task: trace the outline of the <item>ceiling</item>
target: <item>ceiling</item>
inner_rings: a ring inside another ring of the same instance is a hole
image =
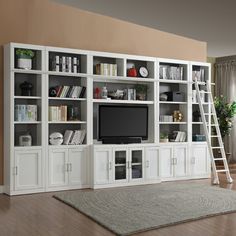
[[[81,9],[109,16],[123,20],[175,34],[180,35],[198,40],[207,42],[208,46],[208,57],[219,57],[232,55],[236,55],[236,32],[235,28],[236,18],[236,0],[162,0],[54,0],[54,1],[80,8]]]

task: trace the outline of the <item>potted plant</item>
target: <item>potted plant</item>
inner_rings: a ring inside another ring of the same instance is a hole
[[[218,118],[219,126],[222,138],[223,138],[228,135],[230,135],[230,132],[233,126],[233,119],[236,114],[236,102],[229,103],[227,102],[225,97],[221,95],[220,97],[215,97],[214,102],[215,107],[217,116]]]
[[[136,92],[136,99],[139,100],[144,100],[142,101],[146,100],[147,96],[147,94],[148,86],[145,84],[138,84],[135,86]]]
[[[164,143],[169,142],[168,134],[164,133],[160,133],[160,142]]]
[[[28,49],[18,49],[16,50],[17,62],[17,67],[21,69],[25,69],[29,70],[32,69],[32,59],[34,56],[34,52],[32,50]]]

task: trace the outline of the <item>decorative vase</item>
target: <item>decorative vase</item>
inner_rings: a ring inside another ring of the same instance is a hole
[[[21,96],[32,96],[33,85],[30,83],[26,81],[24,81],[24,82],[20,84],[21,94]]]
[[[21,69],[31,70],[32,68],[32,59],[26,56],[22,57],[22,56],[18,58],[17,61],[17,67]]]
[[[137,93],[136,96],[137,101],[138,100],[145,101],[146,99],[146,93]]]
[[[169,142],[169,139],[167,138],[162,138],[164,139],[160,139],[161,144],[162,143],[166,143]]]

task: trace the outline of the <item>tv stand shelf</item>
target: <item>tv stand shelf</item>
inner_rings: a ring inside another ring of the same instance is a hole
[[[113,53],[25,44],[11,43],[4,46],[4,180],[4,192],[11,195],[85,188],[99,188],[157,183],[172,180],[206,178],[210,177],[210,165],[206,142],[199,142],[193,141],[196,135],[204,135],[202,122],[197,118],[198,102],[194,97],[194,86],[193,79],[197,76],[202,82],[201,87],[204,91],[205,82],[211,82],[210,65],[206,63]],[[142,137],[141,143],[115,144],[103,144],[100,140],[100,115],[99,110],[102,106],[113,107],[134,108],[129,120],[125,121],[125,112],[120,112],[115,116],[109,115],[106,122],[112,122],[107,137],[116,136],[133,136]],[[32,68],[21,69],[16,52],[19,49],[31,50],[34,54],[32,61]],[[142,134],[133,134],[117,135],[130,122],[125,132],[135,132],[142,130]],[[37,109],[34,113],[34,119],[21,112],[25,109]],[[78,133],[73,146],[70,138],[66,137],[67,132]],[[147,108],[146,122],[142,117],[144,113],[135,114],[138,108]],[[24,136],[31,137],[32,141],[27,144],[32,146],[23,146],[22,140]],[[32,90],[24,93],[21,88],[24,81]],[[207,114],[211,105],[206,98],[203,106]],[[59,145],[52,145],[50,139],[56,139],[64,141]],[[123,119],[122,124],[115,123]],[[208,116],[208,124],[212,122]],[[85,135],[82,141],[82,131]],[[115,127],[117,133],[114,135]]]

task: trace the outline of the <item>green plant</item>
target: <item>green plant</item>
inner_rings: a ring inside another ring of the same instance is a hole
[[[135,85],[136,93],[141,93],[146,94],[148,89],[148,86],[145,84],[137,84]]]
[[[17,49],[16,51],[16,55],[21,58],[31,58],[29,59],[33,58],[35,53],[31,50],[29,49]]]
[[[168,134],[164,133],[160,133],[160,139],[168,139]]]
[[[219,126],[222,138],[230,134],[231,129],[233,126],[233,119],[236,114],[236,103],[234,100],[231,104],[227,102],[225,97],[221,95],[222,96],[216,97],[215,97],[214,101],[216,112],[218,118]]]

